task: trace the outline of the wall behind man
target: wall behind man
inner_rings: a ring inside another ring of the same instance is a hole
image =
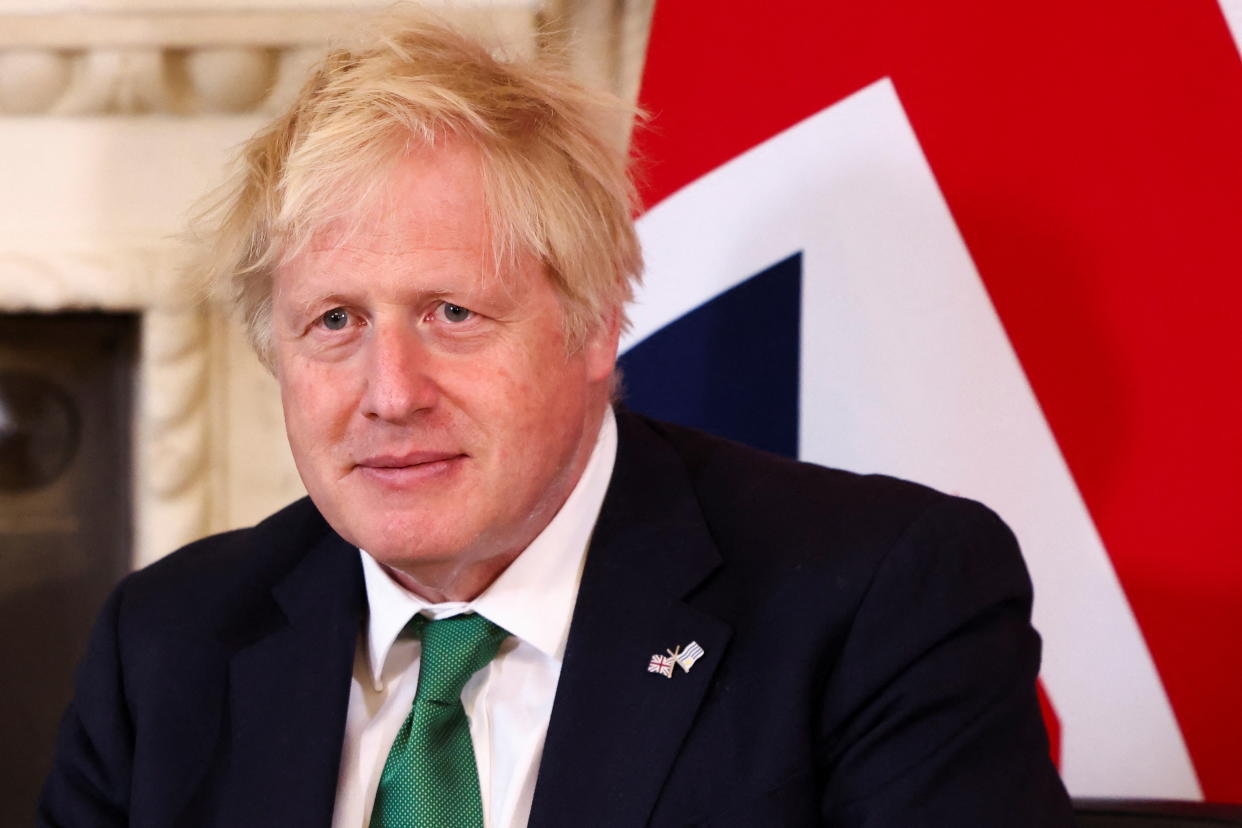
[[[202,304],[185,265],[188,248],[181,238],[194,202],[221,182],[234,150],[289,99],[331,39],[353,28],[367,13],[391,5],[373,0],[226,0],[8,0],[0,9],[0,158],[0,312],[84,310],[139,313],[143,341],[137,367],[134,439],[135,566],[146,563],[203,534],[252,523],[303,493],[286,446],[274,381],[255,361],[229,314]],[[520,52],[552,47],[567,52],[574,70],[584,78],[634,95],[650,3],[639,0],[542,1],[534,0],[428,3],[447,18]]]

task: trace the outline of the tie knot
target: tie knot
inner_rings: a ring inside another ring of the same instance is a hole
[[[427,700],[450,704],[458,703],[464,686],[473,674],[490,662],[509,633],[476,613],[431,621],[420,615],[415,617],[422,640],[422,651],[416,700]]]

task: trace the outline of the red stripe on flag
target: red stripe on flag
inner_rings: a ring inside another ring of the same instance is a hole
[[[1152,3],[1048,1],[1034,6],[971,0],[930,4],[904,0],[806,3],[768,0],[759,19],[731,13],[727,4],[679,0],[657,4],[642,101],[656,117],[638,143],[646,166],[645,200],[652,205],[726,160],[880,77],[890,75],[1094,520],[1153,653],[1208,799],[1242,801],[1236,754],[1242,739],[1242,667],[1234,656],[1242,636],[1242,556],[1235,529],[1242,450],[1242,356],[1233,322],[1242,298],[1242,65],[1215,0]]]
[[[1050,755],[1053,762],[1059,769],[1061,765],[1061,727],[1060,720],[1042,682],[1037,682],[1038,698],[1042,716],[1048,734]]]

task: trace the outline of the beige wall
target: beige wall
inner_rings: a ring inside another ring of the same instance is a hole
[[[0,311],[88,309],[141,311],[142,351],[136,400],[135,564],[146,563],[203,534],[251,523],[303,493],[285,443],[275,384],[249,352],[235,326],[223,313],[198,304],[182,273],[187,250],[177,239],[191,203],[219,181],[231,151],[286,100],[331,37],[357,21],[359,14],[389,3],[358,0],[10,0],[0,7],[0,217]],[[554,43],[569,50],[578,74],[629,96],[635,96],[652,0],[479,0],[434,4],[465,25],[484,28],[523,50]]]

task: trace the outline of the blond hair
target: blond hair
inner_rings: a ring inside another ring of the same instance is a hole
[[[271,367],[271,301],[273,273],[320,230],[351,215],[381,187],[386,171],[414,146],[432,147],[446,139],[462,140],[476,149],[482,162],[485,197],[498,272],[502,274],[520,250],[539,257],[562,300],[566,338],[571,349],[614,312],[624,326],[624,307],[642,273],[641,254],[632,219],[636,202],[622,143],[611,136],[632,112],[613,96],[581,87],[547,59],[500,60],[484,45],[425,13],[404,9],[371,26],[359,45],[334,50],[325,58],[287,111],[243,145],[236,174],[196,222],[204,258],[201,271],[213,292],[235,305],[259,358]]]

